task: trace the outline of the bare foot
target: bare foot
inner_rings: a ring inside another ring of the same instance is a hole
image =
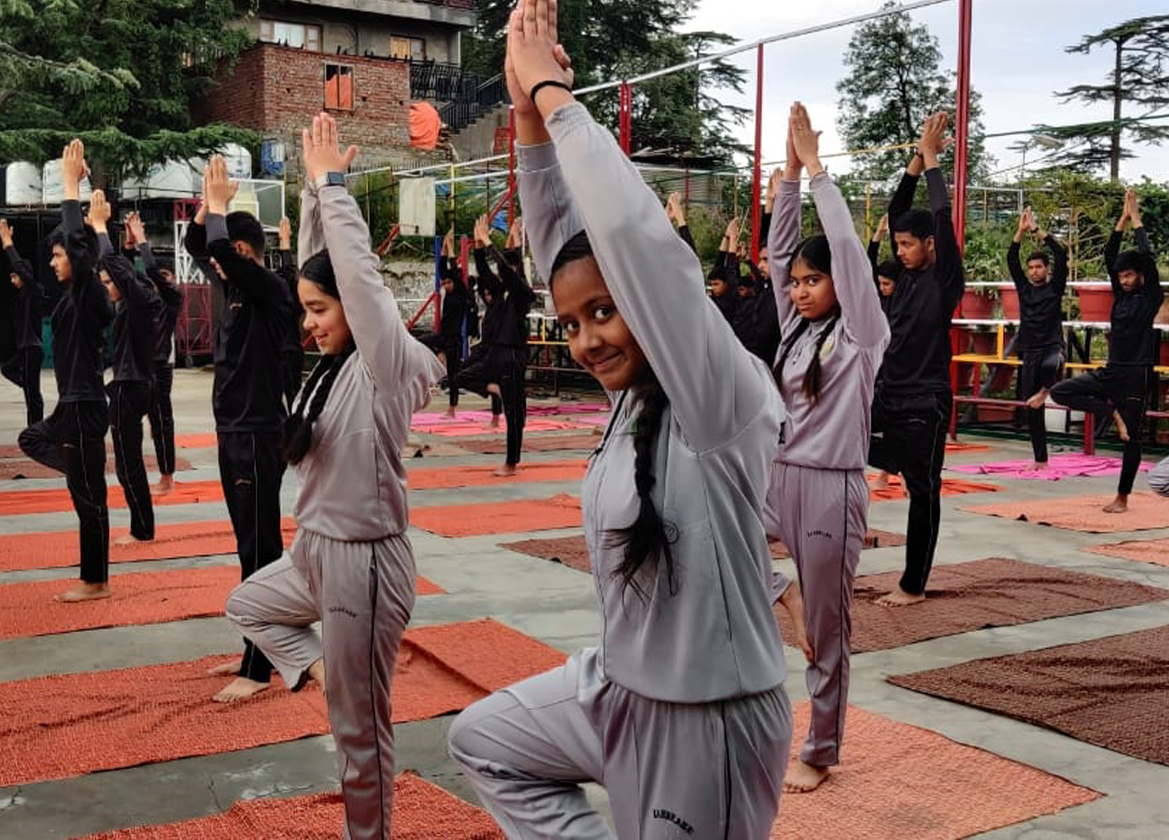
[[[517,470],[516,465],[504,464],[497,468],[492,474],[496,477],[516,476]]]
[[[242,665],[242,658],[237,658],[231,661],[211,667],[206,672],[208,675],[219,676],[237,675]]]
[[[237,677],[212,698],[215,703],[231,703],[251,697],[267,689],[270,684],[255,681],[242,677]]]
[[[812,662],[814,658],[814,652],[807,635],[804,617],[804,610],[802,596],[798,582],[793,580],[781,596],[779,600],[791,619],[795,630],[795,637],[791,642],[800,648],[808,662]]]
[[[120,547],[129,546],[141,541],[129,533],[112,541],[112,545]]]
[[[1103,511],[1107,513],[1123,513],[1127,511],[1127,505],[1128,495],[1118,493],[1115,499],[1103,508]]]
[[[1027,406],[1032,409],[1037,409],[1041,408],[1045,405],[1048,394],[1048,389],[1041,389],[1040,391],[1030,397],[1026,402]]]
[[[157,483],[150,486],[151,493],[155,496],[161,496],[166,495],[173,491],[174,487],[174,479],[173,475],[161,475]]]
[[[899,588],[898,589],[883,596],[875,601],[879,605],[889,607],[903,607],[917,604],[925,601],[927,596],[923,593],[921,594],[913,594],[905,592]]]
[[[1047,469],[1048,465],[1046,461],[1035,461],[1029,468],[1030,471],[1043,471]]]
[[[106,599],[112,596],[108,583],[95,584],[82,582],[80,585],[57,596],[55,600],[65,603],[77,603],[87,601]]]
[[[1120,440],[1126,443],[1130,441],[1130,436],[1126,425],[1122,417],[1118,411],[1113,411],[1113,417]]]
[[[488,425],[488,428],[495,429],[500,428],[501,424],[501,417],[498,415],[493,415],[491,420]]]
[[[323,658],[320,658],[309,666],[308,671],[309,677],[323,687],[325,684],[325,667]]]
[[[889,480],[889,473],[885,471],[881,471],[873,483],[873,488],[879,490],[887,489]]]
[[[456,418],[456,407],[452,406],[447,409],[445,416],[448,418]]]
[[[489,383],[485,389],[488,393],[496,396],[502,398],[502,395],[500,387],[497,383]]]
[[[806,793],[814,791],[828,777],[830,772],[828,767],[819,767],[807,764],[802,761],[798,760],[789,766],[784,781],[784,793]]]

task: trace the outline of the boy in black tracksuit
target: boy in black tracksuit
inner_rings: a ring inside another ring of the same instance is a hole
[[[936,158],[941,151],[947,119],[944,113],[928,118],[917,152],[911,160],[889,208],[901,268],[888,312],[891,334],[874,400],[869,464],[879,469],[902,475],[910,497],[905,569],[898,588],[878,601],[886,606],[902,606],[922,602],[933,559],[940,522],[940,496],[945,437],[951,410],[952,395],[949,370],[951,351],[949,333],[953,311],[965,288],[963,265],[952,222],[950,200]],[[931,211],[911,209],[915,188],[924,170],[929,190]]]
[[[472,350],[458,377],[458,387],[490,397],[492,417],[491,426],[498,427],[503,410],[500,396],[488,390],[488,386],[498,382],[491,369],[492,352],[497,342],[504,309],[508,306],[499,278],[491,268],[488,259],[488,248],[494,253],[485,216],[476,223],[476,245],[474,253],[477,275],[475,279],[476,290],[486,307],[479,326],[480,341]]]
[[[163,309],[161,300],[145,278],[140,278],[133,265],[125,256],[115,253],[107,229],[111,208],[99,190],[91,200],[90,219],[98,238],[99,258],[99,274],[115,309],[114,328],[113,377],[108,387],[110,427],[114,448],[116,473],[131,514],[130,537],[117,541],[123,545],[135,540],[148,541],[154,538],[154,517],[149,485],[142,453],[142,422],[149,408],[157,327]]]
[[[240,556],[242,579],[282,556],[283,550],[280,516],[280,486],[285,465],[280,448],[280,431],[284,420],[282,351],[287,339],[292,307],[286,282],[263,266],[264,232],[259,222],[247,212],[225,213],[231,193],[225,161],[217,155],[209,164],[204,178],[204,201],[187,235],[186,248],[195,258],[208,257],[215,261],[227,301],[215,335],[213,405],[218,439],[220,476]],[[262,691],[270,681],[271,663],[247,641],[236,679],[213,698],[228,703]]]
[[[51,316],[54,369],[58,390],[58,404],[49,417],[26,428],[19,436],[20,447],[27,456],[66,475],[69,492],[80,523],[80,585],[59,597],[65,603],[109,597],[108,570],[109,523],[105,477],[106,454],[105,437],[109,420],[102,374],[104,331],[114,317],[113,307],[95,271],[98,257],[96,235],[84,225],[79,197],[81,180],[87,170],[82,142],[76,139],[64,150],[62,172],[64,195],[61,226],[50,238],[54,274],[67,287]]]
[[[302,323],[303,309],[300,304],[297,286],[299,281],[297,269],[291,250],[291,227],[288,218],[281,218],[279,233],[280,240],[279,263],[276,272],[284,281],[288,288],[292,307],[288,335],[282,355],[284,370],[283,390],[287,409],[290,414],[293,410],[293,403],[302,385],[305,355],[302,339]]]
[[[496,262],[499,273],[501,294],[503,305],[499,318],[498,330],[489,360],[493,383],[497,383],[507,427],[507,451],[505,463],[493,473],[498,476],[515,474],[521,456],[523,431],[526,420],[526,388],[525,379],[528,360],[528,314],[537,296],[524,279],[521,251],[508,248]]]
[[[458,402],[458,377],[462,362],[463,332],[464,324],[470,304],[469,291],[462,270],[454,256],[454,235],[452,230],[444,240],[440,268],[440,276],[443,293],[441,304],[440,332],[423,335],[419,340],[437,354],[444,358],[447,371],[446,381],[449,394],[448,416],[454,417]]]
[[[44,293],[30,265],[20,257],[13,243],[13,233],[7,222],[0,219],[0,242],[8,262],[10,279],[16,291],[12,314],[15,352],[0,368],[3,376],[22,389],[25,398],[28,426],[41,421],[44,415],[44,405],[41,392],[40,371],[44,360],[41,332],[41,323],[44,306]]]
[[[1007,253],[1007,263],[1020,303],[1019,352],[1023,362],[1020,377],[1022,393],[1028,404],[1028,418],[1035,470],[1045,467],[1048,459],[1044,405],[1049,391],[1059,378],[1063,366],[1064,352],[1062,301],[1068,276],[1067,252],[1054,237],[1038,229],[1030,207],[1022,214],[1017,231]],[[1032,232],[1051,252],[1051,257],[1044,251],[1035,251],[1028,256],[1026,273],[1020,260],[1021,239],[1026,231]],[[1052,261],[1054,266],[1049,278],[1049,265]]]
[[[1104,367],[1058,383],[1051,391],[1052,400],[1062,405],[1097,415],[1111,416],[1125,445],[1117,497],[1102,510],[1111,513],[1124,513],[1140,463],[1142,424],[1158,346],[1158,336],[1153,324],[1164,297],[1154,256],[1140,214],[1136,193],[1130,188],[1126,193],[1123,213],[1105,248],[1104,259],[1113,289],[1114,299],[1111,312],[1111,330],[1108,364]],[[1119,252],[1124,230],[1129,224],[1133,226],[1137,249]]]

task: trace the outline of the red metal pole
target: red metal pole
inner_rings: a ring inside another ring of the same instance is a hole
[[[619,88],[619,138],[620,146],[627,156],[631,155],[632,137],[632,117],[631,113],[632,99],[632,93],[630,84],[622,82]]]
[[[755,138],[753,170],[751,259],[758,263],[759,255],[761,208],[760,204],[761,194],[761,155],[764,78],[764,45],[760,44],[757,49],[757,84],[755,114]]]
[[[972,0],[959,0],[959,46],[957,76],[958,83],[955,122],[955,157],[953,219],[956,237],[959,246],[964,252],[967,191],[970,79],[972,16]]]
[[[509,111],[509,162],[508,201],[508,217],[509,229],[514,222],[515,212],[514,198],[516,187],[515,169],[516,159],[515,146],[516,138],[516,130],[514,106]]]

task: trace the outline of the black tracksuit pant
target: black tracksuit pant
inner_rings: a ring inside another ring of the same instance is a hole
[[[905,570],[900,582],[901,590],[911,594],[924,594],[933,562],[940,524],[941,473],[944,461],[946,435],[952,408],[951,394],[927,394],[911,397],[900,397],[878,394],[873,405],[869,462],[873,467],[901,475],[910,498],[908,518]]]
[[[1098,418],[1109,418],[1114,411],[1118,411],[1126,426],[1130,438],[1124,447],[1121,473],[1117,493],[1126,495],[1131,493],[1141,458],[1141,436],[1150,380],[1153,373],[1148,366],[1109,365],[1058,383],[1051,389],[1051,397],[1057,403],[1079,411],[1090,412]]]
[[[39,347],[29,347],[16,350],[13,356],[3,363],[0,370],[4,377],[22,389],[26,405],[28,426],[42,421],[44,415],[44,404],[41,392],[40,373],[44,357],[43,349]]]
[[[278,559],[284,553],[281,527],[280,488],[285,465],[280,453],[278,432],[219,432],[217,436],[220,474],[226,501],[236,539],[241,568],[241,580],[246,580],[252,573]],[[271,673],[271,662],[247,640],[239,676],[259,682],[269,682]]]
[[[84,583],[100,584],[108,581],[109,523],[105,474],[106,458],[105,437],[109,424],[108,408],[104,401],[59,403],[49,417],[26,428],[19,436],[20,449],[30,458],[66,475],[68,489],[79,520],[80,548],[80,578]]]
[[[460,388],[490,398],[491,408],[491,413],[497,417],[503,413],[502,403],[500,397],[486,390],[486,386],[492,383],[499,384],[491,369],[491,346],[486,346],[480,343],[473,349],[459,373],[457,379]]]
[[[503,411],[507,427],[506,431],[507,447],[506,463],[513,466],[519,463],[521,457],[523,432],[526,421],[526,387],[525,378],[527,362],[527,352],[525,347],[496,346],[491,350],[492,360],[491,365],[498,378],[501,394]]]
[[[173,475],[176,469],[175,425],[171,395],[173,386],[173,366],[168,362],[155,364],[154,381],[151,389],[148,414],[159,472],[163,475]]]
[[[115,381],[108,385],[110,429],[114,448],[116,475],[121,486],[131,515],[131,533],[137,540],[150,540],[154,538],[155,523],[148,479],[143,456],[143,420],[150,406],[150,383],[137,381]]]
[[[1052,347],[1029,349],[1022,352],[1022,365],[1020,377],[1022,399],[1026,400],[1043,389],[1051,389],[1058,380],[1063,366],[1063,346]],[[1037,409],[1027,408],[1027,414],[1034,459],[1035,463],[1046,463],[1048,459],[1045,409],[1041,407]]]

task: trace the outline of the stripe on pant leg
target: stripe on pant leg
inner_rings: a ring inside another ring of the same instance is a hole
[[[380,578],[377,572],[376,553],[376,546],[372,546],[369,567],[371,612],[368,655],[368,684],[370,707],[373,712],[375,755],[377,766],[379,793],[379,837],[386,838],[385,811],[385,789],[380,739],[381,729],[377,712],[379,707],[374,685],[375,663],[375,655]]]

